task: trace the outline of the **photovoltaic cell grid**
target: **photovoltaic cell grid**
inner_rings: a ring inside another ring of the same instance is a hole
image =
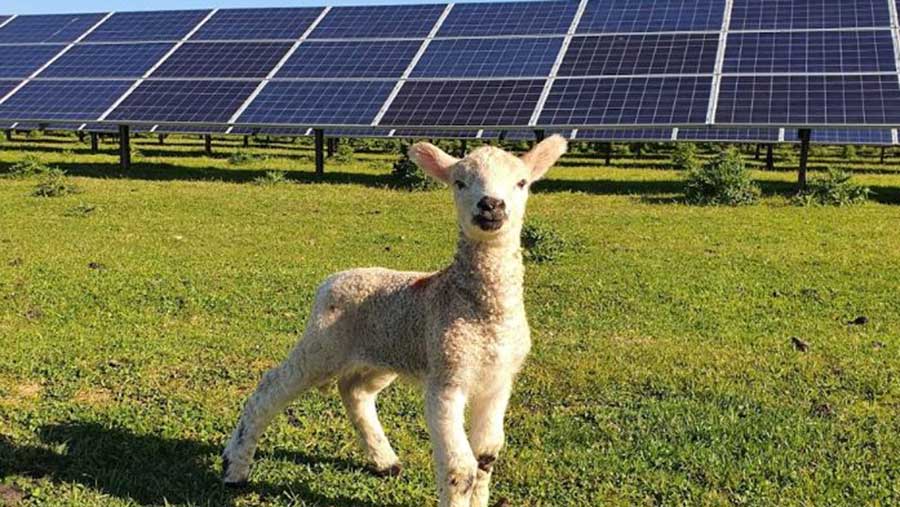
[[[393,81],[274,81],[269,83],[238,119],[238,123],[247,124],[294,125],[363,125],[371,123],[394,86]]]
[[[275,78],[399,78],[409,65],[421,45],[420,41],[307,41],[300,45],[279,71]]]
[[[15,88],[21,81],[19,80],[0,80],[0,98],[4,97],[7,94]]]
[[[464,3],[455,5],[437,33],[437,37],[507,36],[512,35],[565,35],[569,29],[578,7],[578,2],[572,1],[536,2],[517,2],[469,4]]]
[[[725,54],[723,73],[832,73],[896,72],[892,36],[889,30],[870,31],[767,32],[755,33],[729,33]]]
[[[810,142],[820,144],[848,144],[871,145],[893,145],[892,133],[891,130],[878,129],[835,129],[831,130],[812,130]],[[799,137],[796,129],[786,129],[784,135],[785,142],[799,142]]]
[[[156,41],[176,41],[181,39],[191,31],[210,11],[205,10],[181,11],[132,12],[115,13],[101,25],[83,40],[90,42]]]
[[[141,122],[213,123],[225,123],[259,84],[255,81],[213,81],[195,80],[173,81],[160,80],[158,81],[145,81],[139,86],[109,115],[108,119]]]
[[[63,121],[68,120],[77,121],[89,118],[98,118],[105,110],[112,103],[128,89],[132,81],[89,81],[49,80],[47,81],[31,81],[0,105],[0,119],[21,120],[52,120]]]
[[[383,6],[343,7],[332,8],[311,34],[310,38],[316,39],[347,38],[423,38],[427,36],[444,9],[445,5]]]
[[[137,78],[143,75],[172,47],[174,43],[154,43],[140,44],[129,43],[125,44],[77,44],[43,71],[39,77],[46,78],[72,78],[79,77],[102,78],[124,78],[128,77]]]
[[[244,42],[240,43],[218,42],[191,42],[184,44],[169,57],[153,74],[152,78],[171,77],[184,78],[188,77],[201,78],[265,78],[292,46],[291,42]]]
[[[74,41],[103,18],[104,14],[92,14],[40,15],[30,15],[18,16],[0,29],[0,43],[68,43]]]
[[[271,9],[224,9],[220,10],[192,36],[190,40],[296,40],[303,34],[322,11],[322,8],[273,8]]]
[[[29,76],[47,62],[52,57],[61,51],[64,46],[60,45],[25,45],[6,48],[0,48],[0,78],[24,78]]]
[[[729,30],[772,30],[795,29],[825,29],[879,27],[891,27],[888,3],[882,0],[735,0],[733,6]]]
[[[460,77],[465,78],[541,77],[548,76],[561,47],[563,38],[555,38],[493,39],[452,39],[436,40],[431,42],[413,70],[410,77],[419,78]]]
[[[724,12],[725,0],[595,0],[588,3],[577,29],[576,33],[586,34],[631,33],[639,33],[669,31],[720,31]]]
[[[672,139],[672,129],[579,129],[575,135],[575,140],[598,141],[668,141]]]
[[[779,138],[779,129],[775,128],[751,128],[741,129],[737,128],[733,129],[721,128],[679,128],[677,134],[677,140],[703,141],[716,142],[778,142]]]
[[[638,34],[640,35],[573,37],[559,70],[559,76],[641,75],[650,74],[713,74],[719,40],[718,34]]]

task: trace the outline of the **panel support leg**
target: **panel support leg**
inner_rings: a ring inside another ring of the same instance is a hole
[[[130,128],[126,125],[119,125],[119,132],[120,156],[120,163],[121,169],[126,171],[130,169],[131,161],[130,134]]]
[[[79,140],[79,142],[84,143],[85,139],[85,133],[82,131],[77,131],[77,136]]]
[[[605,163],[606,167],[611,165],[612,157],[612,144],[613,143],[609,142],[607,143],[603,143],[605,147]]]
[[[810,129],[799,129],[798,134],[800,141],[800,156],[798,176],[798,184],[799,190],[805,189],[807,185],[807,166],[811,133]]]
[[[886,151],[886,147],[885,146],[881,146],[880,155],[880,164],[882,164],[882,166],[885,162]]]
[[[766,147],[766,170],[770,171],[774,171],[774,153],[773,144],[768,144]]]
[[[12,141],[13,139],[13,130],[9,129],[11,130],[6,130],[6,137],[7,141]]]
[[[249,147],[249,137],[248,135],[244,135],[243,138],[243,146],[245,147]]]
[[[540,142],[544,140],[545,136],[545,131],[541,129],[538,129],[534,131],[535,137],[535,141],[539,143]]]
[[[335,150],[335,142],[334,144],[335,139],[329,137],[327,140],[326,144],[327,156],[328,157],[330,158],[334,156]]]
[[[205,153],[209,155],[213,154],[212,153],[212,139],[211,135],[207,134],[205,135],[204,136],[204,145]]]
[[[97,153],[99,150],[99,137],[97,133],[95,132],[90,132],[91,152],[92,153]]]
[[[166,138],[165,134],[159,134],[158,137],[158,144],[160,145],[164,145],[165,143],[165,138]]]
[[[467,140],[463,138],[460,142],[460,145],[458,154],[458,158],[463,158],[466,156],[467,150]]]
[[[759,160],[760,158],[760,144],[756,144],[755,151],[755,160]]]
[[[315,171],[317,176],[321,176],[324,175],[324,133],[322,129],[314,129],[315,151]]]

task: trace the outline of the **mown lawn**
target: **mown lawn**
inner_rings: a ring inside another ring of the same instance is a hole
[[[406,466],[401,478],[382,480],[368,474],[335,390],[302,396],[267,432],[249,489],[236,493],[219,486],[220,451],[244,400],[262,373],[283,357],[304,325],[314,288],[331,271],[376,264],[399,269],[438,269],[451,257],[455,234],[449,197],[442,192],[410,193],[386,188],[392,155],[364,154],[345,164],[329,161],[324,183],[311,175],[311,151],[296,144],[250,150],[269,159],[228,163],[238,144],[217,144],[217,156],[205,157],[198,139],[178,136],[161,147],[152,139],[135,140],[135,168],[121,173],[111,144],[96,156],[72,139],[50,138],[0,143],[0,173],[28,153],[67,170],[83,193],[59,198],[31,197],[35,179],[0,179],[0,505],[255,505],[414,507],[435,505],[429,446],[418,389],[409,383],[392,386],[379,401],[382,420]],[[849,164],[876,193],[874,202],[856,208],[795,208],[785,196],[795,176],[790,172],[754,172],[767,194],[761,204],[743,208],[699,208],[678,204],[680,177],[664,157],[617,158],[609,169],[598,159],[570,155],[536,188],[529,214],[558,231],[572,247],[558,262],[528,266],[526,299],[534,334],[534,351],[520,379],[507,420],[508,446],[497,467],[494,495],[519,506],[676,505],[826,506],[899,505],[900,496],[900,160],[847,162],[834,150],[818,153],[812,165]],[[267,169],[285,170],[295,183],[265,186],[251,183]],[[809,343],[808,352],[796,351],[791,336]],[[848,325],[861,315],[868,323]]]

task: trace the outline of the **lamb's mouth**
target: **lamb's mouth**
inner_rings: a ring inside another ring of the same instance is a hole
[[[485,231],[491,231],[491,232],[499,230],[503,225],[505,218],[501,217],[497,217],[481,214],[473,216],[473,223],[481,229]]]

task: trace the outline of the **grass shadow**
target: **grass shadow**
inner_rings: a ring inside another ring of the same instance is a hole
[[[295,482],[287,486],[251,481],[250,485],[240,490],[232,490],[222,485],[216,463],[221,447],[192,440],[167,438],[155,435],[140,435],[127,430],[89,422],[44,425],[38,429],[38,436],[42,445],[20,446],[0,435],[0,460],[4,465],[0,473],[0,479],[9,474],[48,479],[54,482],[83,484],[86,488],[146,506],[174,503],[193,505],[233,506],[241,495],[252,492],[271,499],[281,496],[286,488],[310,505],[326,505],[338,507],[400,507],[394,504],[375,503],[314,491],[305,484]],[[293,453],[290,458],[297,463],[333,464],[342,469],[358,469],[362,468],[344,460],[326,459]]]

